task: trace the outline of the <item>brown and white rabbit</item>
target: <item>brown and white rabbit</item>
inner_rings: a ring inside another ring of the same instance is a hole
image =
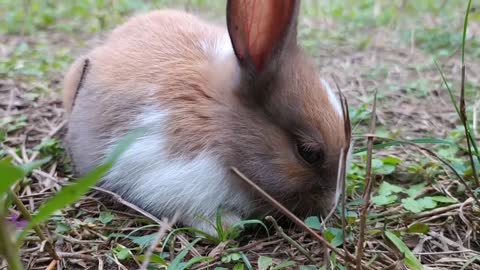
[[[66,142],[77,172],[81,175],[97,166],[120,138],[136,128],[147,128],[147,132],[128,149],[99,184],[158,217],[171,216],[178,209],[181,214],[179,222],[211,233],[213,228],[197,216],[214,219],[218,208],[222,209],[224,223],[231,224],[254,214],[265,214],[272,210],[247,186],[230,171],[230,166],[236,167],[266,191],[298,214],[320,214],[330,210],[338,196],[337,170],[342,150],[349,147],[341,104],[333,92],[319,76],[312,61],[297,45],[297,24],[300,1],[290,0],[232,0],[227,3],[227,29],[209,24],[190,14],[172,10],[155,11],[135,17],[113,31],[105,42],[77,60],[70,68],[64,81],[64,102],[69,118]],[[85,59],[89,60],[87,71],[83,71]]]

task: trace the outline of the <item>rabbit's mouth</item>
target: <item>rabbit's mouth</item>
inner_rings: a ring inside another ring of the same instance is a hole
[[[302,194],[298,195],[299,197],[295,207],[294,205],[293,210],[297,214],[303,217],[312,216],[326,216],[331,210],[334,207],[337,200],[336,191],[328,189],[330,190],[322,190],[314,193]]]
[[[311,216],[317,216],[324,217],[328,215],[335,205],[337,200],[336,191],[334,190],[321,190],[314,193],[310,192],[306,192],[296,193],[282,198],[278,198],[280,203],[300,218],[305,218]],[[277,218],[283,215],[280,212],[280,211],[270,205],[265,204],[259,208],[262,216],[272,215]]]

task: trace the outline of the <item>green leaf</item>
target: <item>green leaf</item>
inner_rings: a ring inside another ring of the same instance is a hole
[[[155,239],[157,235],[157,233],[153,233],[151,234],[140,236],[131,236],[127,237],[129,238],[142,249],[146,248],[146,247],[150,246]]]
[[[425,209],[420,205],[419,205],[417,201],[414,199],[410,197],[401,200],[402,206],[407,210],[414,213],[418,213],[423,211]]]
[[[410,269],[415,270],[423,270],[424,268],[422,265],[411,251],[401,239],[396,236],[393,232],[389,231],[385,231],[385,234],[388,239],[397,247],[397,249],[405,255],[404,261],[405,263]]]
[[[108,224],[109,223],[113,220],[114,216],[112,213],[108,212],[101,212],[100,216],[99,217],[100,222],[104,224]]]
[[[168,264],[162,257],[156,254],[151,254],[150,261],[154,263],[161,264],[159,265],[167,266]],[[137,257],[138,260],[143,262],[145,258],[145,254],[144,256],[143,254],[138,256]]]
[[[402,206],[406,209],[414,213],[418,213],[421,212],[426,209],[430,209],[434,208],[438,205],[437,204],[432,198],[433,197],[427,197],[421,198],[416,200],[411,197],[403,199],[402,200]]]
[[[427,224],[423,223],[415,223],[408,227],[406,231],[409,233],[415,233],[426,234],[428,233],[430,228],[429,227]]]
[[[424,197],[416,200],[424,209],[432,209],[436,207],[437,205],[437,203],[431,198],[433,197]]]
[[[273,259],[269,257],[264,256],[260,256],[258,259],[258,269],[261,270],[267,270],[273,263]]]
[[[10,162],[4,159],[0,161],[0,171],[2,175],[0,179],[0,195],[5,193],[9,191],[12,185],[14,185],[17,181],[21,179],[25,176],[25,172],[20,168],[14,166],[10,164]]]
[[[431,199],[437,202],[444,203],[458,203],[458,200],[454,198],[450,197],[442,196],[432,196]]]
[[[392,156],[387,156],[389,157],[382,158],[383,163],[386,164],[392,165],[396,165],[402,162],[402,159]]]
[[[56,225],[55,232],[59,234],[63,234],[67,232],[70,232],[71,230],[70,226],[67,224],[62,222],[57,224]]]
[[[391,174],[395,171],[396,167],[393,165],[384,164],[383,166],[379,168],[373,169],[373,173],[377,175],[387,175]]]
[[[101,179],[102,176],[110,170],[116,160],[127,148],[135,139],[139,135],[137,132],[133,132],[121,139],[110,156],[105,163],[99,166],[76,181],[72,184],[64,187],[57,194],[42,205],[40,207],[37,212],[20,234],[18,241],[21,241],[30,229],[48,219],[50,215],[59,210],[76,201]]]
[[[371,165],[372,169],[375,169],[373,170],[380,168],[384,165],[382,160],[378,159],[372,159],[372,161]]]
[[[416,196],[425,190],[426,184],[427,183],[418,183],[420,184],[413,185],[406,190],[405,193],[408,194],[409,197],[414,197]]]
[[[239,264],[234,265],[233,270],[243,270],[244,268],[244,264],[241,263],[237,263]]]
[[[124,247],[117,247],[114,251],[116,255],[119,259],[120,260],[124,260],[130,257],[131,254],[129,249]]]
[[[386,181],[385,181],[381,183],[381,184],[378,191],[378,194],[383,195],[389,195],[393,193],[398,193],[404,191],[404,188],[401,187],[393,184],[391,184]]]
[[[51,160],[51,157],[47,157],[45,158],[31,162],[27,164],[24,164],[20,166],[26,175],[31,173],[33,170],[38,168],[47,163]]]
[[[321,230],[321,224],[319,218],[316,216],[309,216],[311,217],[307,217],[304,222],[309,227],[316,230]]]
[[[231,254],[231,258],[233,261],[237,261],[241,259],[242,257],[240,253],[233,253]]]
[[[287,261],[283,262],[275,266],[272,270],[278,270],[289,267],[295,265],[296,265],[296,263],[292,261]]]
[[[214,270],[228,270],[228,268],[220,267],[215,267]]]
[[[395,202],[398,198],[398,196],[396,195],[379,195],[372,197],[372,202],[377,205],[381,206],[391,204]]]
[[[342,229],[338,228],[328,227],[324,232],[324,234],[327,239],[333,246],[337,247],[343,244],[343,234]]]

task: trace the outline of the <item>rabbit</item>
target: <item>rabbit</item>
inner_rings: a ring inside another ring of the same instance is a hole
[[[229,0],[226,6],[226,27],[208,23],[195,15],[171,9],[157,10],[134,16],[111,32],[101,44],[77,58],[67,71],[64,80],[63,95],[68,121],[65,143],[74,165],[76,175],[83,175],[100,164],[122,136],[140,127],[146,130],[118,159],[97,185],[118,194],[125,200],[158,217],[172,217],[177,209],[180,214],[177,223],[207,232],[214,231],[208,221],[215,220],[217,210],[221,208],[224,226],[230,226],[246,218],[272,214],[276,212],[229,168],[235,167],[297,215],[317,214],[322,215],[332,209],[340,194],[337,176],[340,158],[344,150],[350,147],[350,138],[345,129],[345,114],[339,98],[319,74],[312,60],[297,43],[297,32],[300,1],[292,0],[275,1]]]

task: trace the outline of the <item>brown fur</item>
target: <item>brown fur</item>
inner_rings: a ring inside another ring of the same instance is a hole
[[[341,148],[346,147],[342,118],[335,111],[320,83],[318,75],[309,59],[297,46],[294,34],[286,35],[281,42],[285,44],[281,54],[275,51],[263,52],[272,55],[258,74],[249,69],[252,65],[243,65],[241,70],[234,57],[221,60],[199,48],[202,42],[221,39],[226,34],[226,30],[206,23],[191,15],[173,10],[163,10],[135,17],[115,30],[103,44],[75,62],[66,75],[64,86],[64,101],[66,110],[71,113],[67,142],[74,152],[74,160],[82,173],[94,166],[105,153],[105,146],[108,141],[127,131],[129,125],[145,105],[157,105],[161,108],[167,108],[170,114],[170,124],[166,127],[171,144],[169,152],[172,156],[192,157],[206,148],[224,157],[225,166],[236,166],[270,193],[293,207],[308,197],[323,194],[330,196],[336,185],[337,166]],[[306,166],[296,155],[292,137],[298,137],[313,148],[324,149],[327,159],[320,167]],[[90,60],[91,65],[82,88],[72,109],[84,57]],[[328,199],[324,199],[320,203],[309,201],[302,208],[325,210]],[[295,33],[296,21],[295,17],[285,26]],[[233,83],[238,75],[240,84]]]

